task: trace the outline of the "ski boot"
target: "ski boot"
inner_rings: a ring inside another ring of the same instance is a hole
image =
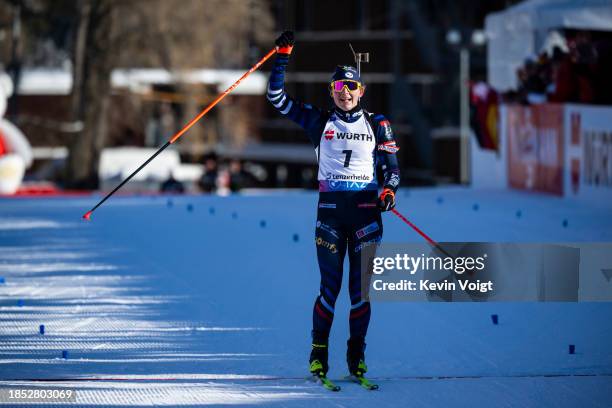
[[[311,374],[311,380],[320,384],[325,388],[332,391],[339,391],[340,387],[336,385],[328,379],[326,375],[329,368],[328,365],[328,340],[327,336],[322,336],[313,331],[313,336],[312,349],[309,360],[310,364],[309,370]]]
[[[367,367],[365,363],[365,358],[364,353],[366,345],[363,337],[351,337],[347,342],[347,355],[346,355],[349,372],[351,375],[360,376],[367,372]]]
[[[320,334],[314,331],[312,333],[312,349],[309,360],[310,366],[310,371],[313,375],[320,376],[325,376],[329,368],[328,365],[328,337]]]
[[[378,389],[378,385],[372,383],[363,376],[367,371],[367,367],[364,354],[366,345],[364,337],[351,337],[347,342],[347,362],[350,375],[349,375],[348,379],[359,384],[363,387],[369,390],[374,390]]]

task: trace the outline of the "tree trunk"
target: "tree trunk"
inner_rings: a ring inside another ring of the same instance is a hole
[[[111,16],[109,12],[110,2],[103,0],[83,0],[79,6],[79,21],[74,58],[74,76],[72,108],[74,120],[83,121],[83,130],[76,134],[69,147],[69,154],[66,172],[66,187],[77,189],[98,189],[98,170],[99,158],[105,143],[107,127],[107,117],[111,86],[110,78],[111,68],[110,60],[112,53],[108,48],[110,42]]]
[[[85,81],[86,83],[85,72],[86,57],[91,11],[91,0],[83,0],[78,7],[79,13],[75,44],[75,49],[73,57],[73,75],[72,100],[72,113],[73,121],[84,121]],[[78,188],[87,177],[87,162],[91,160],[86,148],[87,145],[84,140],[87,129],[74,134],[69,146],[69,154],[66,168],[65,183],[67,188]]]

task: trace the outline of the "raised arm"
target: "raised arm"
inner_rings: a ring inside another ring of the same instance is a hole
[[[304,128],[308,136],[314,145],[318,146],[323,128],[327,120],[323,112],[319,109],[309,104],[305,104],[291,97],[284,89],[285,72],[294,43],[293,33],[290,31],[284,31],[276,41],[278,51],[272,71],[269,79],[267,93],[267,98],[276,110]]]

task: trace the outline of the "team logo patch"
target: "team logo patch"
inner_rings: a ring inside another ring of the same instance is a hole
[[[332,140],[334,137],[334,130],[326,130],[324,133],[325,139],[330,140]]]
[[[367,235],[379,230],[378,222],[374,222],[356,231],[356,235],[359,239]]]
[[[383,151],[394,154],[395,153],[401,149],[397,146],[395,141],[389,141],[378,145],[377,148],[378,150]]]
[[[353,78],[354,75],[350,72],[345,72],[345,76],[348,78]]]

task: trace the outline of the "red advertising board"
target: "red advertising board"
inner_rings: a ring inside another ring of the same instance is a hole
[[[514,188],[563,195],[563,167],[564,161],[563,144],[563,105],[544,104],[529,106],[508,106],[507,113],[508,159],[508,175],[509,185]]]

